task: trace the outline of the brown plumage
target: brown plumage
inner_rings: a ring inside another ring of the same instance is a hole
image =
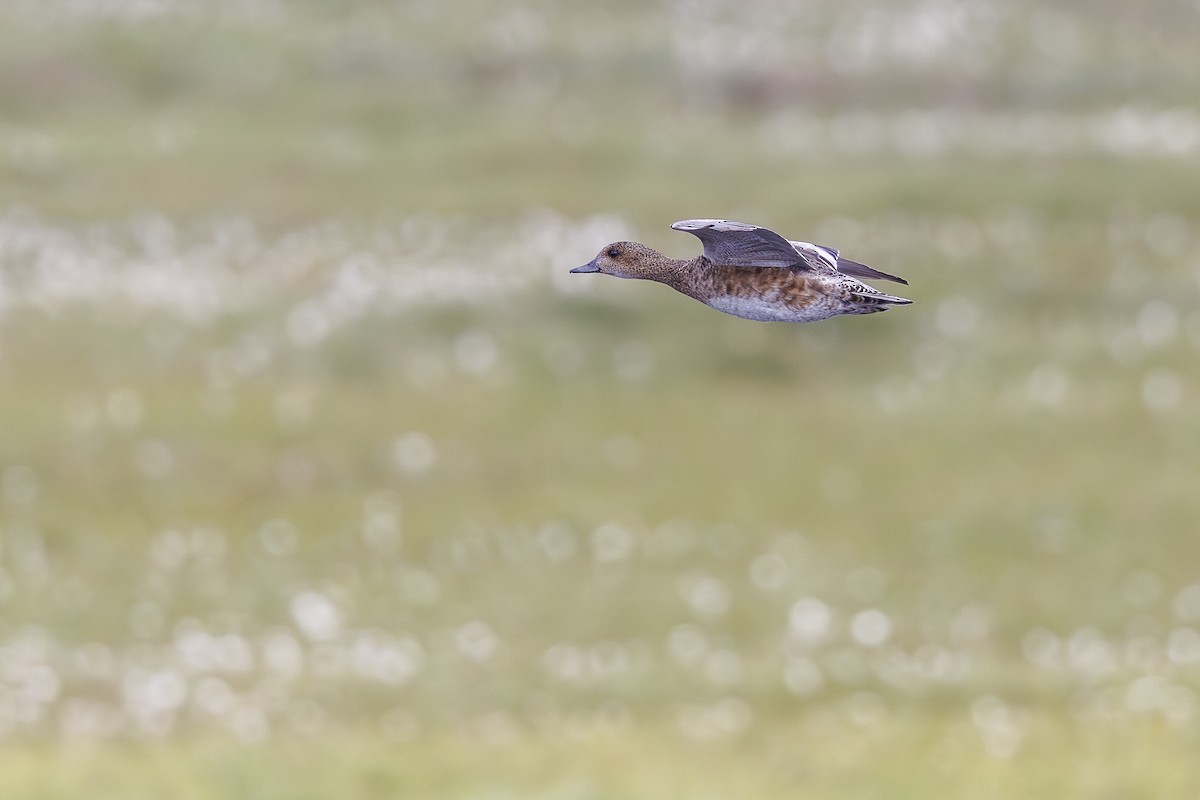
[[[803,242],[790,241],[763,227],[722,220],[685,220],[673,224],[671,228],[691,232],[704,242],[704,253],[691,260],[672,259],[638,242],[615,242],[603,248],[593,260],[571,272],[598,272],[624,278],[651,280],[665,284],[720,311],[752,320],[799,322],[824,319],[841,314],[866,314],[885,310],[892,305],[910,304],[910,300],[881,292],[857,280],[855,276],[908,283],[900,278],[840,257],[836,250]]]

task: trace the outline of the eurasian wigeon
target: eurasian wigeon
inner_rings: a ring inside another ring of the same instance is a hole
[[[703,243],[703,254],[689,260],[671,258],[637,242],[616,242],[605,246],[592,261],[570,271],[574,273],[602,273],[619,277],[651,280],[663,283],[719,311],[756,321],[811,322],[843,314],[866,314],[887,310],[889,306],[908,304],[913,301],[884,293],[861,282],[856,278],[881,279],[907,284],[906,280],[841,257],[836,249],[787,239],[767,228],[728,220],[698,219],[675,222],[671,228],[695,234]]]

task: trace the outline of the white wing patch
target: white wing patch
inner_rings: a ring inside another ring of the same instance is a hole
[[[836,271],[837,267],[839,251],[838,250],[801,241],[791,241],[789,242],[798,252],[803,253],[807,252],[815,255],[819,258],[832,269]]]

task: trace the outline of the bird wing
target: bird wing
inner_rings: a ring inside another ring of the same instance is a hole
[[[811,264],[818,269],[823,268],[838,270],[839,250],[806,242],[796,241],[789,241],[789,244]]]
[[[811,270],[812,266],[805,257],[783,237],[769,229],[749,224],[725,220],[708,219],[681,220],[671,225],[672,229],[689,232],[698,237],[703,243],[705,258],[717,265],[749,267],[782,267],[797,270]]]
[[[879,271],[860,263],[839,257],[837,261],[838,272],[858,278],[887,280],[902,284],[908,285],[908,281],[900,277]]]
[[[811,261],[816,261],[843,274],[858,278],[866,279],[887,280],[907,285],[907,281],[903,278],[879,271],[864,264],[841,257],[836,249],[799,241],[790,241],[793,247]]]

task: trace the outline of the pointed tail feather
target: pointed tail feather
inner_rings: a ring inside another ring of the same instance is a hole
[[[862,291],[854,292],[852,296],[858,302],[866,305],[875,306],[905,305],[914,303],[912,300],[876,291]]]

